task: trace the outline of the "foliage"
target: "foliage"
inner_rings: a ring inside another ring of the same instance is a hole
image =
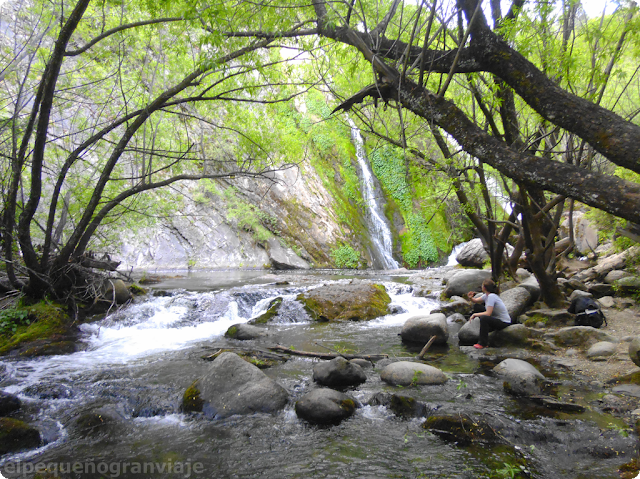
[[[361,257],[359,252],[355,250],[352,246],[348,245],[342,245],[332,250],[331,254],[335,264],[338,268],[355,269],[359,268],[361,263]]]
[[[251,233],[256,242],[262,243],[273,237],[273,233],[263,226],[263,217],[265,220],[272,220],[255,206],[239,198],[237,189],[231,187],[224,190],[224,195],[227,201],[227,206],[228,210],[227,215],[227,219],[235,219],[239,228]]]
[[[28,311],[23,309],[17,309],[13,308],[11,309],[0,310],[0,335],[11,333],[15,333],[17,330],[19,325],[30,325],[30,320],[28,316]]]
[[[380,181],[383,187],[399,206],[401,210],[405,214],[411,212],[412,208],[412,199],[411,191],[406,179],[406,172],[404,155],[401,149],[386,144],[381,147],[377,148],[369,155],[373,172]]]
[[[438,252],[429,229],[424,218],[417,214],[412,214],[409,218],[409,229],[403,236],[403,258],[410,267],[417,267],[420,265],[425,265],[438,260]]]

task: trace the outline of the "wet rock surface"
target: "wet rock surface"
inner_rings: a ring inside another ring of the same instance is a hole
[[[297,299],[303,303],[306,309],[314,320],[321,321],[360,321],[371,320],[389,313],[388,306],[391,300],[384,287],[385,286],[361,282],[354,284],[326,285],[299,295]]]
[[[297,416],[304,420],[313,424],[322,425],[328,425],[337,424],[354,414],[356,408],[356,404],[353,398],[346,394],[327,388],[313,390],[301,398],[295,405],[295,409]]]

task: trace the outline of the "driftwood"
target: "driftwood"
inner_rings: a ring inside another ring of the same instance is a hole
[[[302,351],[297,350],[278,345],[268,348],[272,351],[276,351],[292,355],[307,357],[311,357],[330,360],[338,357],[342,357],[348,360],[353,359],[363,359],[373,361],[388,358],[388,355],[384,354],[373,354],[369,355],[353,354],[329,353],[325,353]]]
[[[422,360],[425,354],[426,354],[430,347],[432,345],[436,338],[436,336],[432,336],[423,348],[418,356],[418,359]]]
[[[552,410],[572,412],[583,412],[587,409],[585,407],[574,403],[561,402],[551,397],[545,396],[531,396],[528,398],[535,403],[543,406],[547,408]]]

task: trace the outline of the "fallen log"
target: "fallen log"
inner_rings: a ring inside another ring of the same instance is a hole
[[[574,403],[562,402],[555,399],[551,397],[545,396],[530,396],[529,399],[535,403],[543,406],[549,409],[558,411],[573,412],[584,412],[586,409],[586,407]]]
[[[272,351],[278,351],[287,354],[305,357],[311,357],[330,360],[338,357],[342,357],[348,360],[353,359],[363,359],[371,361],[375,361],[388,358],[388,354],[374,354],[368,355],[352,354],[330,353],[326,353],[301,351],[279,345],[268,348]]]
[[[418,359],[422,360],[425,354],[426,354],[430,347],[433,343],[436,338],[436,336],[432,336],[423,348],[420,353],[418,357]]]

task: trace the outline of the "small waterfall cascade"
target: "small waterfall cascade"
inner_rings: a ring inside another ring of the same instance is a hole
[[[397,269],[399,266],[392,256],[392,239],[390,229],[386,221],[379,202],[377,201],[373,179],[374,178],[365,152],[363,139],[358,128],[352,120],[348,119],[349,124],[351,128],[351,134],[352,140],[356,148],[356,154],[362,173],[363,195],[366,206],[366,217],[369,231],[374,248],[372,254],[374,261],[374,267],[381,269]]]

